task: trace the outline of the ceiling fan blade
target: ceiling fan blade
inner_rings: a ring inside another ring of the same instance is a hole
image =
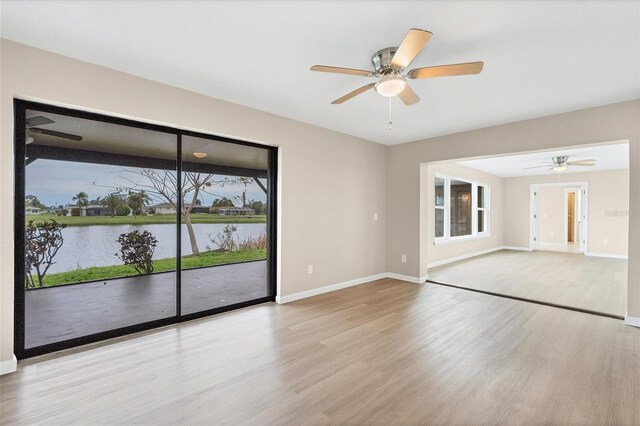
[[[482,71],[484,64],[483,62],[471,62],[469,63],[465,63],[419,68],[414,69],[408,72],[407,77],[413,79],[419,79],[439,77],[477,74]]]
[[[531,169],[547,167],[550,165],[546,164],[544,165],[528,167],[522,168],[525,169]]]
[[[62,132],[47,129],[35,128],[31,128],[27,130],[33,133],[40,134],[72,140],[77,141],[81,141],[82,137],[78,135],[74,135]]]
[[[371,89],[375,86],[376,83],[370,83],[357,89],[331,102],[332,105],[341,104],[350,99]]]
[[[571,165],[587,165],[592,166],[590,165],[595,165],[596,160],[594,159],[585,159],[587,160],[582,160],[570,161],[566,164]]]
[[[26,119],[25,122],[27,127],[31,127],[36,126],[45,125],[54,123],[54,121],[46,117],[39,115],[40,116],[36,116]]]
[[[310,68],[311,71],[324,72],[344,74],[356,75],[368,77],[374,75],[374,73],[370,71],[357,69],[338,67],[329,66],[321,65],[315,65]]]
[[[391,64],[401,68],[405,68],[409,65],[422,49],[423,47],[433,34],[428,31],[416,28],[409,30],[403,41],[394,55],[392,59]]]
[[[403,90],[398,94],[398,96],[406,106],[410,106],[420,101],[420,99],[417,95],[411,88],[408,84],[407,84]]]

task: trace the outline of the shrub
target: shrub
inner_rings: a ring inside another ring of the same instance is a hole
[[[131,210],[131,208],[125,205],[120,205],[122,206],[118,206],[115,211],[117,217],[118,216],[127,216],[130,214]]]
[[[58,251],[63,244],[62,230],[67,225],[60,224],[54,220],[46,220],[40,223],[36,223],[30,219],[25,229],[25,256],[26,288],[42,287],[44,278],[50,266],[54,264],[53,260]],[[34,280],[32,272],[35,269],[37,284]]]
[[[71,208],[71,216],[80,216],[80,209],[76,207],[75,208]]]
[[[263,233],[256,238],[248,237],[241,239],[237,234],[237,225],[226,225],[223,229],[223,231],[215,236],[209,235],[210,241],[217,245],[222,251],[237,251],[242,250],[263,249],[267,247],[267,240],[266,233]]]
[[[209,235],[210,240],[219,247],[220,250],[227,251],[236,251],[238,248],[238,239],[236,234],[237,230],[237,226],[235,225],[227,224],[223,229],[223,231],[214,236]]]
[[[263,233],[258,236],[254,238],[250,237],[246,237],[245,239],[240,240],[238,244],[239,250],[244,250],[265,249],[267,246],[267,240],[266,233]]]
[[[117,241],[121,246],[120,252],[115,254],[126,265],[133,267],[140,275],[152,273],[154,268],[152,259],[158,240],[148,231],[141,231],[135,230],[128,233],[124,233],[120,235]]]

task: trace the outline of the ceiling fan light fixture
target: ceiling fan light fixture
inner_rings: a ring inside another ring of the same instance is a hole
[[[565,165],[557,165],[553,167],[553,170],[556,171],[560,172],[565,171],[568,167]]]
[[[207,153],[201,152],[194,152],[193,155],[197,158],[201,159],[206,157],[207,155]]]
[[[405,88],[407,84],[405,79],[401,76],[396,75],[384,76],[375,86],[375,89],[377,93],[385,97],[391,97],[396,96],[402,92]]]

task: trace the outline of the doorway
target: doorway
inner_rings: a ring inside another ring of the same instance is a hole
[[[570,182],[566,183],[532,184],[530,188],[530,250],[537,250],[576,253],[585,254],[588,250],[588,182]]]

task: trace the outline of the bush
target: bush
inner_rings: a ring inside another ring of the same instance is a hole
[[[77,208],[71,208],[71,216],[80,216],[80,209],[76,207]]]
[[[117,241],[121,246],[120,252],[115,254],[126,265],[133,267],[140,275],[152,273],[154,268],[152,259],[158,240],[148,231],[141,231],[135,230],[128,233],[124,233],[120,235]]]
[[[57,211],[56,214],[59,216],[68,216],[66,215],[70,212],[68,211],[70,210],[62,208],[64,209],[62,209]]]
[[[36,223],[30,219],[25,229],[25,256],[26,288],[42,287],[44,278],[50,266],[54,264],[53,259],[63,244],[62,230],[67,226],[60,224],[54,220],[46,220],[40,223]],[[37,281],[35,281],[31,270],[35,270]]]
[[[131,212],[131,208],[125,205],[120,205],[122,206],[118,206],[115,211],[117,217],[118,216],[128,216]]]
[[[215,236],[209,236],[210,241],[217,245],[221,251],[236,251],[245,250],[262,249],[266,248],[267,242],[266,233],[263,233],[256,238],[248,237],[241,239],[237,234],[237,225],[226,225],[223,229],[223,231]]]

